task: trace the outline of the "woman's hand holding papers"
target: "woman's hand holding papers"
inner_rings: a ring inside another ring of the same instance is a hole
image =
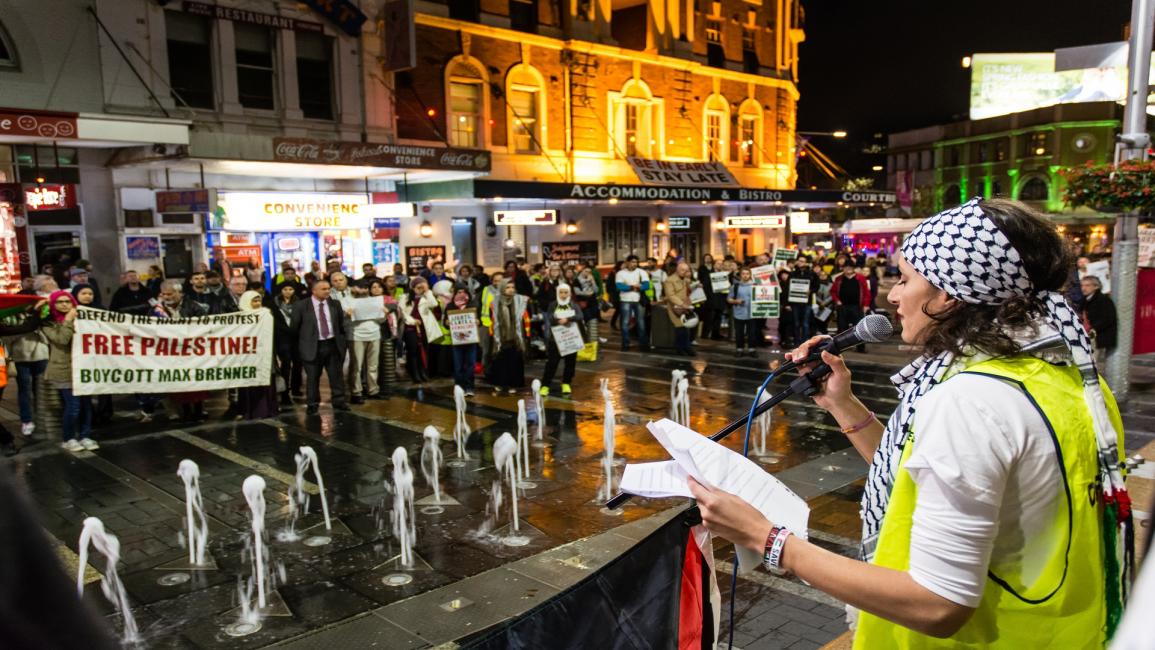
[[[696,500],[705,526],[712,533],[728,540],[737,545],[748,548],[761,554],[772,526],[763,514],[739,497],[719,489],[711,490],[689,477],[688,485]]]

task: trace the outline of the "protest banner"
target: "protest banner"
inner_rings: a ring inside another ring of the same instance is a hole
[[[729,291],[730,285],[730,274],[725,271],[711,273],[710,276],[711,284],[713,292],[717,293],[721,293]]]
[[[181,319],[168,319],[90,309],[79,306],[75,322],[75,333],[72,343],[72,387],[76,395],[124,394],[141,393],[152,394],[175,393],[268,385],[272,382],[273,328],[272,314],[265,310]]]
[[[447,312],[452,345],[466,345],[479,343],[479,335],[476,311],[469,309],[451,310]]]
[[[564,357],[582,350],[584,346],[584,342],[579,329],[575,322],[568,325],[558,326],[551,327],[551,331],[554,341],[557,346],[559,355]]]

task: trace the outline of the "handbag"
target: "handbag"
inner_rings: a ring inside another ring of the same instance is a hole
[[[598,341],[594,340],[584,344],[583,348],[576,353],[576,360],[583,362],[593,362],[597,360],[598,348]]]

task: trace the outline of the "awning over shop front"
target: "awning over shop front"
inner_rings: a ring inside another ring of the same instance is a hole
[[[878,234],[907,233],[912,231],[923,219],[919,218],[881,218],[877,219],[858,219],[847,221],[836,230],[842,234]]]
[[[623,202],[766,203],[808,208],[882,206],[896,203],[894,192],[823,190],[776,190],[752,188],[680,187],[645,185],[532,182],[477,179],[470,182],[428,184],[419,189],[415,188],[407,200],[424,201],[473,199],[486,199],[505,202],[529,201],[598,202]]]
[[[52,112],[0,107],[0,143],[27,144],[54,144],[79,147],[102,148],[128,147],[159,144],[184,145],[189,144],[189,129],[191,122],[184,120],[125,115]]]

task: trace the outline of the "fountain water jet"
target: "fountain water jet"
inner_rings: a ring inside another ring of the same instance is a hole
[[[529,439],[527,423],[527,415],[525,402],[522,398],[518,403],[518,409],[517,422],[518,430],[516,442],[515,464],[517,485],[523,489],[530,489],[535,488],[537,484],[528,480],[530,471],[529,448]]]
[[[435,426],[427,426],[423,433],[424,442],[420,458],[420,465],[423,476],[433,490],[434,505],[422,507],[423,514],[439,514],[445,511],[441,504],[441,493],[439,479],[439,470],[442,459],[442,454],[440,448],[440,434]]]
[[[179,463],[177,473],[184,485],[186,504],[186,515],[187,537],[190,565],[195,566],[205,565],[205,554],[208,536],[208,525],[199,484],[199,467],[193,460],[185,459]]]
[[[79,541],[79,555],[77,585],[78,595],[83,597],[85,568],[87,564],[88,549],[90,544],[106,557],[106,564],[101,586],[104,595],[123,616],[123,640],[125,644],[134,644],[140,641],[139,631],[129,605],[126,592],[117,572],[120,545],[117,537],[106,531],[100,519],[88,516],[84,521]]]
[[[602,462],[605,478],[605,483],[603,487],[603,492],[599,495],[599,499],[608,499],[614,494],[614,477],[613,468],[615,441],[615,421],[616,415],[612,400],[612,396],[608,384],[608,379],[602,378],[599,383],[604,402],[603,431],[604,454]],[[621,508],[611,510],[602,507],[602,513],[612,515],[620,515]]]
[[[392,529],[400,547],[400,562],[402,567],[409,568],[413,567],[413,545],[415,541],[415,522],[413,498],[413,473],[409,465],[407,453],[404,447],[397,447],[392,455],[393,473],[393,504]]]
[[[331,531],[332,527],[323,480],[315,450],[309,446],[301,446],[294,458],[297,466],[294,483],[290,485],[288,498],[291,515],[288,529],[277,536],[280,541],[296,541],[300,536],[295,529],[298,518],[307,513],[310,500],[304,486],[304,477],[308,470],[312,468],[321,501],[326,531]],[[331,537],[327,535],[319,535],[307,538],[304,543],[309,546],[322,546],[331,542]]]
[[[501,435],[494,443],[493,448],[494,461],[498,471],[498,480],[494,484],[494,519],[499,516],[501,501],[501,480],[503,476],[508,479],[511,497],[511,517],[510,530],[516,534],[519,530],[518,499],[517,491],[518,483],[518,473],[516,460],[519,454],[519,445],[507,431]],[[502,543],[509,546],[523,546],[529,543],[528,537],[514,534],[501,539]]]
[[[453,434],[457,452],[457,458],[446,462],[447,466],[458,468],[464,467],[469,457],[466,446],[471,430],[466,420],[466,402],[464,390],[459,386],[454,386],[454,398],[456,414],[456,420]]]

